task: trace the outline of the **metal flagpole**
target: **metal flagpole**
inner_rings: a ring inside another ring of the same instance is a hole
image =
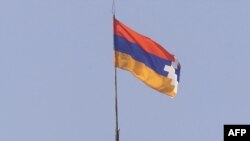
[[[115,66],[115,111],[116,121],[115,136],[115,141],[119,141],[119,131],[120,131],[118,123],[118,104],[117,89],[117,70]]]
[[[115,91],[115,117],[116,121],[115,125],[116,123],[115,132],[115,141],[119,141],[119,130],[120,132],[118,121],[118,101],[117,86],[117,69],[115,65],[114,64],[114,69],[115,73],[114,71],[115,75],[114,73],[115,77],[114,75]],[[113,28],[114,34],[116,29],[115,26],[115,10],[116,12],[115,5],[115,0],[113,0],[112,6],[113,22]],[[113,33],[113,42],[114,52],[115,50],[115,37]],[[114,56],[115,58],[115,53]]]
[[[118,117],[118,101],[117,86],[117,70],[116,66],[114,66],[115,76],[114,80],[115,82],[114,81],[115,85],[115,111],[116,125],[115,131],[116,133],[115,137],[115,141],[119,141],[119,132]],[[113,37],[114,43],[114,49],[115,47],[115,36]],[[115,15],[113,15],[113,22],[114,22],[115,18]],[[114,28],[114,32],[115,31],[115,27],[114,23],[113,24]]]

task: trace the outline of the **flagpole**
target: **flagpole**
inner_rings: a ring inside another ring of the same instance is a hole
[[[117,69],[115,65],[114,66],[114,72],[115,70],[114,74],[115,72],[114,76],[115,90],[115,117],[116,121],[115,125],[116,123],[115,132],[115,141],[119,141],[119,131],[118,116],[118,101],[117,86]],[[115,14],[113,10],[113,30],[115,34],[115,22],[114,24],[115,20]],[[114,52],[115,50],[115,35],[113,35],[113,42]],[[114,56],[115,58],[115,53]]]
[[[119,130],[120,132],[118,121],[118,100],[117,85],[117,69],[115,65],[114,66],[114,76],[115,92],[115,141],[119,141]],[[112,5],[113,22],[113,32],[115,33],[116,28],[115,27],[115,12],[116,14],[115,0],[113,0]],[[113,33],[113,46],[115,52],[115,36]],[[114,53],[114,58],[116,57]]]
[[[119,141],[119,130],[120,132],[118,121],[118,103],[117,88],[117,70],[115,66],[115,113],[116,121],[115,136],[115,141]]]
[[[119,141],[119,131],[118,116],[118,101],[117,86],[117,70],[116,66],[114,66],[115,76],[114,75],[115,78],[114,79],[115,83],[114,81],[115,85],[115,112],[116,124],[115,133],[116,131],[115,136],[115,141]],[[115,36],[113,37],[114,39],[113,38],[114,41],[114,49],[115,47]],[[115,15],[113,15],[113,21],[115,19]],[[115,26],[114,29],[115,31]]]

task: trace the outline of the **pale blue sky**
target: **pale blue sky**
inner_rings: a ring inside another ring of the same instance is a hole
[[[0,141],[114,141],[115,125],[114,102],[112,19],[111,8],[113,0],[0,0]],[[250,30],[250,1],[246,0],[155,0],[148,1],[144,0],[117,0],[117,18],[124,23],[139,32],[150,37],[162,45],[169,51],[177,56],[182,65],[181,80],[178,94],[176,98],[172,99],[151,89],[135,78],[129,72],[118,70],[119,111],[120,115],[121,141],[223,141],[223,124],[250,124],[250,95],[249,91],[250,71],[250,48],[249,44]]]

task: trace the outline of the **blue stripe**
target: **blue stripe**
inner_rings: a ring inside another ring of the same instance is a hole
[[[116,35],[114,35],[115,37],[115,50],[123,53],[128,54],[134,59],[140,62],[145,64],[147,66],[153,70],[157,73],[161,75],[166,76],[168,75],[168,72],[164,71],[165,64],[166,65],[171,65],[171,61],[166,60],[158,57],[145,51],[138,45],[134,43],[132,43],[120,36]]]
[[[175,69],[175,73],[177,76],[177,80],[179,83],[180,79],[180,69],[181,69],[179,65],[177,69]]]

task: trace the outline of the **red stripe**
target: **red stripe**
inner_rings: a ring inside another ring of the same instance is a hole
[[[149,38],[138,33],[134,31],[133,30],[122,23],[114,18],[114,30],[115,34],[123,37],[129,41],[133,43],[135,43],[139,45],[142,49],[149,53],[157,56],[161,58],[166,59],[170,61],[175,61],[174,56],[167,51],[160,45],[154,41]]]

